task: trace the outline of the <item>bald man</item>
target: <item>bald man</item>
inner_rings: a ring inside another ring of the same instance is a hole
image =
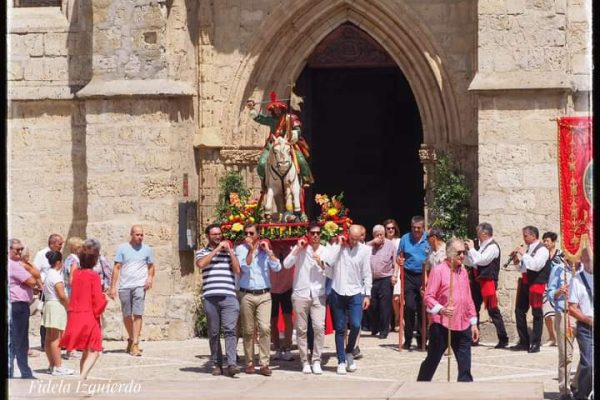
[[[146,292],[152,288],[155,270],[153,250],[143,242],[144,235],[142,225],[132,225],[130,232],[130,241],[119,246],[116,253],[110,292],[110,296],[114,299],[117,293],[117,287],[123,315],[123,320],[128,336],[128,341],[126,352],[133,356],[141,356],[141,350],[139,346],[139,338],[142,326],[142,319]]]
[[[352,352],[355,347],[356,341],[359,334],[361,325],[362,311],[369,307],[372,282],[372,275],[370,265],[371,248],[361,242],[362,228],[358,225],[352,225],[349,230],[348,240],[339,237],[336,243],[329,247],[328,259],[332,262],[326,265],[325,274],[332,279],[332,289],[329,299],[334,321],[336,350],[338,361],[337,373],[342,375],[348,372],[354,372],[357,368]],[[348,321],[350,326],[350,331],[347,344],[344,348],[344,333]]]

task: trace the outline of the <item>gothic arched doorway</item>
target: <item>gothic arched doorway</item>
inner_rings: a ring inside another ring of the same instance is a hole
[[[317,182],[307,191],[309,215],[314,216],[319,212],[313,200],[316,193],[336,194],[343,191],[346,205],[350,208],[352,219],[366,226],[369,237],[372,226],[388,218],[397,219],[402,232],[408,231],[410,216],[423,213],[423,172],[418,153],[419,147],[423,140],[423,130],[416,101],[409,85],[401,70],[380,45],[366,33],[350,23],[344,23],[329,34],[314,50],[296,84],[296,92],[305,98],[302,113],[305,136],[311,146],[311,166]]]

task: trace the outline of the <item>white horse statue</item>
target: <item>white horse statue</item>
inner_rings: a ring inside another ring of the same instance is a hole
[[[266,214],[272,218],[279,213],[284,213],[294,211],[295,214],[300,215],[301,211],[300,199],[301,191],[300,177],[292,158],[292,149],[290,144],[283,137],[279,137],[274,140],[271,149],[269,153],[266,165],[266,177],[265,182],[267,190],[266,192],[265,207]]]

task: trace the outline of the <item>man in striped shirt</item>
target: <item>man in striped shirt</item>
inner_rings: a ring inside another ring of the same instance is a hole
[[[208,240],[208,246],[197,251],[195,257],[197,266],[202,270],[203,288],[203,305],[208,324],[209,342],[213,368],[212,375],[220,375],[224,373],[232,377],[239,373],[236,357],[236,328],[240,309],[236,294],[235,275],[240,273],[240,264],[229,241],[223,239],[219,224],[211,224],[204,230]],[[223,369],[223,356],[220,338],[221,328],[224,333],[227,369]]]

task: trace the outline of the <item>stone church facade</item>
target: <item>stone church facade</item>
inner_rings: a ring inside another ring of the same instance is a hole
[[[318,46],[346,23],[367,34],[406,77],[418,108],[422,135],[421,162],[429,177],[434,171],[433,153],[450,152],[472,188],[471,209],[473,223],[492,222],[504,255],[521,242],[520,228],[531,223],[543,230],[559,231],[559,211],[556,116],[589,115],[591,92],[591,0],[285,0],[134,0],[66,0],[48,1],[20,0],[8,9],[8,236],[22,238],[34,251],[43,247],[49,233],[98,238],[111,259],[118,244],[128,240],[129,227],[136,222],[145,226],[145,241],[155,248],[157,270],[155,284],[147,298],[143,336],[147,339],[185,339],[193,335],[200,280],[193,264],[193,246],[202,244],[202,228],[212,221],[218,194],[218,179],[228,169],[240,170],[251,188],[259,188],[255,165],[266,132],[250,120],[245,109],[246,99],[267,100],[271,89],[283,95],[300,75]],[[517,272],[502,272],[499,288],[501,309],[509,327],[514,321],[514,294]],[[122,338],[119,305],[113,301],[106,315],[105,327],[108,338]],[[484,323],[484,333],[493,341],[493,329]],[[427,202],[431,200],[430,183],[425,182]],[[183,216],[192,207],[191,220]]]

